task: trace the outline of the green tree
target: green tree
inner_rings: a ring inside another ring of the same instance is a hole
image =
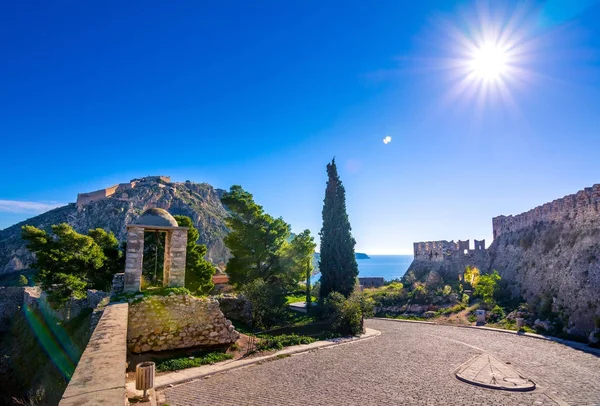
[[[29,281],[26,276],[21,274],[19,277],[18,284],[18,286],[28,286],[29,282]]]
[[[22,237],[27,243],[27,248],[34,254],[36,259],[32,267],[38,271],[37,277],[42,287],[48,294],[51,301],[58,303],[64,303],[70,296],[85,297],[85,288],[89,285],[88,278],[88,273],[93,273],[101,269],[106,259],[101,247],[89,236],[82,235],[76,232],[66,223],[51,226],[53,236],[44,231],[28,225],[22,227]],[[92,284],[92,288],[97,287]]]
[[[142,269],[143,277],[147,286],[162,286],[163,280],[164,262],[165,240],[166,233],[157,231],[152,232],[144,232],[144,247]]]
[[[327,171],[328,177],[322,214],[323,224],[320,234],[321,238],[320,261],[319,267],[321,274],[321,298],[326,298],[330,292],[338,292],[347,297],[353,292],[358,271],[358,267],[355,257],[355,241],[351,234],[351,227],[346,210],[345,195],[345,190],[338,175],[334,158],[331,163],[327,165]]]
[[[474,291],[474,296],[481,297],[484,303],[489,304],[494,304],[495,296],[498,291],[501,278],[497,271],[495,270],[490,274],[485,274],[480,276],[477,284]]]
[[[88,231],[88,236],[91,237],[102,250],[105,258],[101,267],[92,273],[88,275],[91,284],[96,289],[108,291],[112,288],[112,280],[115,273],[124,272],[125,260],[123,252],[119,247],[119,243],[115,236],[112,232],[107,232],[103,229],[97,228]]]
[[[288,241],[282,246],[281,253],[281,264],[285,272],[281,275],[285,286],[295,286],[301,281],[306,279],[307,275],[312,274],[313,266],[312,259],[314,255],[316,244],[308,229],[307,229],[296,235],[292,235]]]
[[[232,255],[227,264],[227,273],[232,284],[237,287],[241,287],[257,279],[261,279],[268,283],[275,283],[287,278],[283,275],[285,270],[282,264],[282,252],[290,235],[290,226],[280,218],[276,219],[265,213],[262,207],[254,202],[252,194],[246,191],[241,186],[235,185],[221,197],[222,202],[229,210],[231,215],[225,221],[231,232],[223,239]]]
[[[214,286],[212,278],[216,271],[215,266],[205,259],[207,251],[206,245],[197,243],[200,235],[198,231],[195,227],[193,221],[187,216],[178,215],[174,217],[180,227],[188,227],[186,254],[186,264],[185,287],[192,292],[198,292],[206,294],[210,292]]]
[[[308,230],[292,237],[290,226],[280,218],[276,219],[264,212],[263,208],[254,202],[252,195],[235,184],[222,196],[222,202],[230,212],[227,222],[230,232],[224,240],[232,255],[228,262],[226,270],[232,284],[247,296],[253,307],[253,323],[259,327],[272,325],[280,320],[284,314],[287,293],[291,290],[297,290],[299,282],[304,279],[307,271],[306,266],[313,259],[315,244]]]

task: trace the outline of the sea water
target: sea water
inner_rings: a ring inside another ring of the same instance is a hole
[[[402,278],[413,260],[413,255],[370,255],[370,259],[357,259],[357,262],[359,270],[359,277],[382,277],[387,281]],[[313,284],[314,283],[319,280],[321,274],[316,274],[311,279]]]

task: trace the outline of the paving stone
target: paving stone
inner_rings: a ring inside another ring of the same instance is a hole
[[[600,358],[554,342],[490,331],[424,324],[369,320],[366,326],[382,331],[381,335],[372,339],[303,354],[221,374],[166,389],[164,395],[169,405],[434,405],[498,405],[503,406],[526,405],[559,405],[596,406],[600,404]],[[478,387],[459,381],[452,373],[462,364],[481,353],[488,353],[505,362],[511,362],[511,367],[537,384],[537,389],[529,392],[508,392]]]

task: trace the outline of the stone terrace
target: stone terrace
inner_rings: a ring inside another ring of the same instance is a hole
[[[369,320],[367,326],[382,331],[381,336],[360,342],[330,348],[228,372],[167,389],[164,393],[168,405],[338,405],[548,405],[568,405],[591,406],[600,404],[600,358],[554,342],[491,331],[423,324],[376,320]],[[453,375],[454,370],[472,357],[487,351],[537,383],[537,389],[531,392],[519,393],[480,388],[458,381]]]

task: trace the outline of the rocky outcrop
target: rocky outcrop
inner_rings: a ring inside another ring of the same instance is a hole
[[[81,205],[71,204],[57,208],[0,231],[0,274],[19,271],[28,268],[33,259],[20,236],[22,225],[29,225],[48,230],[52,224],[67,223],[74,227],[77,232],[86,233],[89,229],[100,228],[113,232],[121,242],[126,238],[126,225],[133,221],[147,209],[155,207],[166,209],[173,215],[186,215],[192,219],[200,234],[198,242],[207,245],[207,258],[214,263],[226,262],[230,255],[222,240],[228,231],[224,221],[228,214],[220,200],[222,192],[205,183],[200,184],[191,182],[179,183],[149,182],[139,182],[135,188],[116,192],[108,197]]]
[[[159,351],[198,346],[231,344],[239,338],[239,334],[234,328],[230,321],[225,318],[219,307],[219,301],[212,299],[195,297],[188,295],[176,295],[172,293],[168,296],[149,296],[130,303],[129,310],[127,341],[128,349],[133,352],[138,353],[150,351]]]

